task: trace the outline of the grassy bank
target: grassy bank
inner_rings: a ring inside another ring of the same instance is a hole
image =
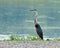
[[[0,41],[60,41],[60,38],[56,38],[52,40],[50,39],[42,40],[37,36],[30,36],[32,35],[25,36],[21,36],[15,35],[11,35],[10,34],[9,39],[5,40],[7,39],[1,40]]]

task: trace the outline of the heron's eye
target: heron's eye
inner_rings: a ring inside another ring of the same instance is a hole
[[[34,11],[37,11],[35,8]]]

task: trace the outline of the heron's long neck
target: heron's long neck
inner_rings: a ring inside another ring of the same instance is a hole
[[[38,13],[39,12],[35,11],[34,23],[37,24],[37,19]]]
[[[36,10],[35,15],[36,16],[38,16],[38,12]]]

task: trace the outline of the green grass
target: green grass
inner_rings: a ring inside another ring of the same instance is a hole
[[[39,36],[35,36],[29,35],[25,37],[25,36],[13,35],[12,33],[9,37],[9,39],[5,40],[5,39],[2,41],[41,41],[41,38],[37,37]],[[46,41],[60,41],[60,38],[56,38],[52,40],[50,39],[45,40]],[[43,41],[44,41],[44,40],[43,40]]]
[[[59,38],[55,38],[54,40],[56,41],[60,41],[60,36]]]
[[[26,37],[22,37],[17,35],[10,35],[9,40],[12,41],[35,41],[42,40],[40,38],[36,36],[32,36],[30,35]]]

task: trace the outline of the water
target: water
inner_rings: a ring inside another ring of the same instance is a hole
[[[8,39],[9,41],[9,36],[11,35],[4,35],[0,34],[0,40],[7,40]]]
[[[44,35],[44,37],[49,38],[55,38],[60,37],[60,4],[59,6],[60,3],[56,3],[54,1],[56,0],[49,1],[51,0],[49,0],[47,4],[46,1],[48,0],[44,1],[44,0],[40,3],[34,3],[32,4],[24,2],[26,3],[15,3],[17,4],[13,3],[12,4],[10,3],[1,3],[0,6],[0,34],[4,35],[15,34],[24,34],[37,35],[36,31],[35,30],[33,22],[34,16],[33,12],[31,12],[28,10],[35,8],[38,10],[39,14],[38,20],[41,27],[43,31]],[[58,0],[56,1],[58,2]]]

